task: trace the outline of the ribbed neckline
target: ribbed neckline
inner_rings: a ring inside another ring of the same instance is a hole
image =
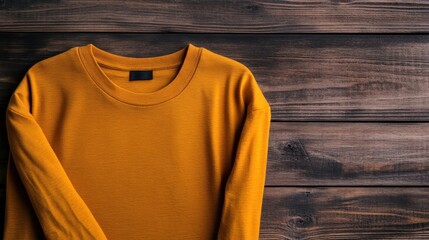
[[[116,99],[123,102],[134,105],[151,105],[158,104],[173,98],[183,91],[191,80],[197,67],[201,54],[202,48],[189,43],[184,47],[177,51],[169,54],[150,57],[132,57],[117,55],[101,49],[97,47],[94,44],[90,43],[83,46],[79,46],[77,49],[84,66],[91,78],[98,85],[100,89]],[[169,67],[180,66],[178,73],[170,83],[162,88],[153,92],[144,93],[131,91],[120,86],[115,83],[105,74],[100,65],[106,66],[112,68],[124,70],[144,70],[157,69]]]

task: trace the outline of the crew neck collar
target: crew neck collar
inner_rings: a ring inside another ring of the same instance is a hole
[[[100,89],[116,99],[123,102],[134,105],[151,105],[158,104],[173,98],[183,91],[191,80],[197,67],[202,50],[202,48],[189,43],[184,47],[177,51],[169,54],[150,57],[131,57],[114,54],[99,48],[91,43],[77,48],[84,66],[91,78],[98,85]],[[100,66],[101,65],[123,70],[145,70],[156,69],[181,65],[178,73],[170,83],[162,88],[153,92],[144,93],[131,91],[120,86],[113,82],[105,73]]]

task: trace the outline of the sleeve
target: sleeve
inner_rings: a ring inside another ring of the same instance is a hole
[[[219,231],[218,230],[217,240],[234,240],[238,239],[245,240],[255,240],[259,239],[259,235],[266,171],[271,115],[271,108],[256,85],[255,80],[251,74],[251,79],[255,90],[248,91],[255,93],[261,99],[262,107],[247,112],[245,120],[240,136],[234,162],[225,187],[225,192]]]
[[[96,239],[98,240],[107,239],[105,235],[88,207],[75,189],[41,128],[31,112],[31,96],[36,93],[30,91],[29,74],[27,73],[11,97],[6,112],[6,126],[11,155],[17,170],[28,194],[29,198],[41,225],[46,239]]]

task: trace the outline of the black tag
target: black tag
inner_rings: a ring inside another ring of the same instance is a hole
[[[130,81],[137,80],[149,80],[153,79],[153,70],[131,70],[130,72],[129,79]]]

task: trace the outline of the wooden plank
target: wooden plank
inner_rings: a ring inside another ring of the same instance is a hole
[[[265,187],[261,219],[260,234],[260,240],[298,239],[429,239],[429,197],[429,188],[408,187],[404,188],[398,187],[385,188],[371,187],[360,188],[356,187],[342,187],[326,188],[318,187],[312,188],[290,187]],[[0,188],[0,197],[1,209],[0,216],[4,216],[4,190]],[[0,231],[3,232],[4,219],[0,218]]]
[[[387,33],[395,32],[406,33],[429,32],[429,2],[423,0],[405,1],[384,0],[372,1],[247,1],[204,1],[199,3],[194,1],[88,1],[51,1],[29,0],[24,1],[2,0],[0,4],[0,31],[7,32],[75,32],[151,32],[244,33]]]
[[[307,188],[291,187],[273,188],[265,188],[260,234],[260,239],[351,239],[429,239],[429,195],[429,188],[408,187],[404,188],[397,187],[387,188],[382,187],[360,188],[341,187],[329,188]]]
[[[313,122],[304,123],[298,122],[272,122],[269,143],[266,186],[402,186],[429,186],[429,123],[379,123]],[[7,148],[3,147],[1,158],[0,187],[4,187],[5,183],[7,156]],[[2,137],[2,141],[8,140]]]
[[[359,123],[337,122],[272,122],[269,143],[268,161],[266,181],[266,186],[373,186],[377,185],[384,186],[429,186],[429,123]]]
[[[325,35],[321,34],[307,35],[211,35],[205,34],[197,35],[179,34],[84,34],[34,33],[1,33],[0,42],[4,46],[0,50],[0,86],[3,90],[0,94],[0,106],[4,106],[16,85],[29,67],[35,62],[54,55],[73,47],[91,42],[101,48],[114,53],[127,56],[143,57],[166,54],[175,51],[190,42],[241,62],[252,70],[271,106],[273,121],[429,121],[429,35]]]

